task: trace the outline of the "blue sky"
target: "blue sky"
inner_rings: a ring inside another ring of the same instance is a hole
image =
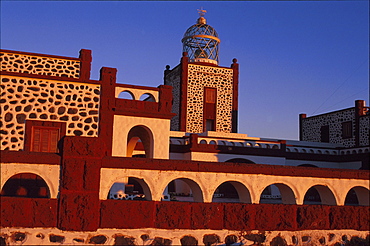
[[[167,1],[157,2],[114,1],[110,2],[91,1],[75,2],[53,1],[1,1],[1,48],[6,49],[76,57],[80,49],[91,49],[93,56],[92,79],[99,79],[99,71],[102,66],[118,68],[118,82],[138,85],[157,86],[163,83],[163,72],[167,64],[173,67],[178,64],[182,53],[181,39],[186,29],[195,23],[198,16],[197,10],[201,7],[207,10],[207,23],[215,28],[221,40],[219,66],[230,66],[233,58],[237,58],[240,65],[239,106],[239,132],[251,136],[286,139],[298,139],[298,114],[305,113],[309,116],[354,106],[355,99],[369,100],[369,1],[263,1],[243,1],[231,2],[215,1],[171,2]]]

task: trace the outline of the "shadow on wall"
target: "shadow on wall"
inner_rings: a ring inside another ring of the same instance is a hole
[[[1,191],[1,196],[16,197],[39,198],[50,198],[50,192],[49,188],[44,180],[39,176],[35,174],[29,173],[20,173],[15,175],[8,179]]]

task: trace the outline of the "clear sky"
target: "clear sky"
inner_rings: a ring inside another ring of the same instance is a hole
[[[75,2],[53,1],[1,1],[1,48],[6,49],[66,56],[77,57],[80,49],[91,49],[93,54],[92,79],[99,79],[99,71],[102,66],[118,68],[118,82],[137,85],[156,86],[163,84],[163,72],[167,64],[173,67],[178,64],[182,53],[181,40],[186,29],[195,23],[198,17],[197,9],[201,7],[208,11],[205,16],[207,23],[216,29],[221,40],[219,66],[230,66],[233,58],[237,58],[240,65],[239,106],[239,132],[250,136],[287,139],[298,139],[298,114],[305,113],[309,116],[354,106],[354,101],[360,99],[369,101],[369,1],[279,1],[275,2],[247,1],[228,2],[216,1],[171,2],[167,1],[157,2],[114,1],[110,2],[91,1]]]

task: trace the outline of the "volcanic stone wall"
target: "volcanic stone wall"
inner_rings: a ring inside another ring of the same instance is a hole
[[[180,114],[180,102],[181,96],[180,92],[181,88],[180,75],[180,66],[178,66],[172,70],[168,75],[166,75],[165,82],[167,85],[171,85],[172,87],[173,101],[172,106],[172,110],[171,112],[176,114],[171,120],[171,128],[169,128],[173,131],[177,131],[180,130],[180,118],[179,120]]]
[[[92,84],[71,82],[10,76],[1,75],[1,115],[0,113],[1,124],[0,130],[1,136],[1,150],[23,150],[24,146],[24,141],[25,125],[28,120],[67,122],[67,131],[66,135],[72,136],[74,135],[95,137],[97,136],[100,93],[100,85],[96,84]]]
[[[361,116],[359,120],[359,145],[362,146],[369,146],[370,144],[370,115],[365,115],[367,116]]]
[[[207,203],[135,201],[125,201],[109,200],[101,201],[99,229],[85,232],[62,231],[57,229],[57,221],[58,201],[54,199],[39,199],[2,197],[1,224],[3,228],[0,240],[10,243],[22,243],[36,241],[40,244],[60,243],[58,244],[81,243],[119,245],[138,245],[141,241],[155,245],[209,245],[224,243],[228,245],[238,242],[275,245],[299,245],[310,242],[314,245],[334,245],[337,241],[344,245],[367,245],[366,234],[370,225],[368,220],[369,214],[368,207],[307,205],[259,204]],[[93,213],[90,217],[97,217]]]
[[[233,92],[233,70],[229,68],[226,68],[189,64],[187,96],[188,103],[187,106],[187,123],[186,132],[199,133],[203,132],[203,117],[204,87],[218,88],[217,89],[216,131],[220,132],[231,132],[232,128],[232,122],[231,124],[232,116]]]
[[[346,110],[342,110],[326,114],[310,117],[302,119],[301,131],[302,133],[302,141],[321,142],[321,127],[328,125],[329,127],[329,142],[331,143],[342,144],[346,147],[355,147],[355,132],[353,126],[352,133],[352,138],[342,139],[342,122],[352,121],[352,125],[355,126],[355,108],[351,108]]]
[[[44,56],[34,55],[18,52],[14,53],[13,51],[10,52],[0,52],[1,71],[5,71],[19,73],[35,74],[39,75],[56,76],[74,78],[79,78],[81,64],[79,59],[73,59],[69,58],[67,59],[48,56]]]

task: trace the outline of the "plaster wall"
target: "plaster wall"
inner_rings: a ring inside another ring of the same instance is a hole
[[[13,176],[19,173],[32,173],[37,175],[44,179],[49,188],[50,192],[50,198],[57,198],[59,190],[59,186],[60,166],[58,165],[36,164],[12,163],[1,163],[1,174],[0,178],[1,190],[8,179]]]
[[[128,134],[131,129],[136,126],[144,126],[148,128],[151,132],[153,136],[153,158],[162,159],[169,159],[169,136],[170,132],[168,130],[170,127],[170,120],[166,119],[149,118],[119,115],[115,115],[114,118],[113,130],[112,151],[112,156],[118,156],[123,157],[127,156],[127,142]]]
[[[224,162],[231,159],[238,158],[247,159],[252,161],[257,164],[261,164],[280,165],[285,165],[285,158],[281,157],[275,157],[257,156],[247,155],[225,154],[212,153],[198,152],[191,152],[191,160],[196,161],[205,161],[220,162]]]
[[[134,100],[139,100],[142,95],[147,93],[152,95],[154,97],[155,101],[155,102],[159,102],[159,95],[158,91],[151,90],[145,89],[139,89],[130,87],[118,86],[115,89],[115,97],[118,98],[120,94],[120,93],[125,91],[129,92],[134,96]]]
[[[282,184],[290,188],[294,195],[294,200],[288,203],[302,205],[303,203],[305,194],[309,188],[316,185],[320,185],[329,189],[333,194],[334,200],[323,201],[324,204],[333,205],[344,205],[345,198],[349,190],[354,187],[360,186],[370,190],[370,185],[368,180],[326,178],[306,177],[304,182],[302,182],[302,177],[283,176],[256,174],[242,174],[232,173],[210,172],[162,171],[152,170],[130,169],[101,168],[101,174],[100,191],[99,196],[101,200],[105,200],[112,185],[116,182],[124,182],[129,177],[134,177],[140,179],[147,184],[153,201],[160,201],[163,193],[168,184],[173,180],[178,179],[184,179],[188,180],[194,195],[197,191],[200,195],[197,199],[195,194],[193,199],[198,202],[212,202],[213,195],[217,187],[223,183],[229,181],[235,181],[243,185],[239,187],[238,192],[244,196],[244,202],[258,204],[260,199],[261,194],[266,187],[272,184]],[[285,195],[281,190],[282,196]]]

